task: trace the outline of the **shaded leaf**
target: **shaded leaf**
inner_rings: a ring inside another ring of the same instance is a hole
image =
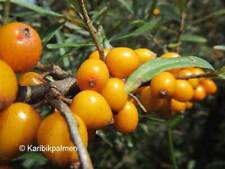
[[[49,44],[48,43],[47,48],[51,49],[66,48],[76,48],[89,46],[93,46],[95,44],[88,43],[90,44],[86,43],[75,44],[73,43],[69,43],[67,44]]]
[[[182,34],[181,37],[181,41],[191,42],[198,43],[206,43],[207,41],[207,39],[203,37],[198,35],[186,34]]]
[[[132,7],[131,3],[127,2],[127,0],[116,0],[120,3],[121,3],[122,6],[128,11],[132,14],[134,13]]]
[[[219,50],[225,51],[225,46],[223,45],[217,45],[213,47],[214,49]]]
[[[167,59],[165,58],[158,58],[148,62],[142,65],[136,70],[131,74],[127,80],[126,84],[125,89],[127,92],[130,92],[139,87],[141,84],[142,83],[150,80],[155,76],[161,72],[166,71],[164,70],[169,70],[173,68],[193,67],[199,67],[214,70],[214,68],[206,61],[198,57],[192,56],[188,56],[190,57],[183,57]]]

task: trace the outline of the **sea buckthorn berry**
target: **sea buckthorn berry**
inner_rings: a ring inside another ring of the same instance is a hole
[[[187,109],[191,109],[193,107],[193,103],[189,101],[190,102],[186,102],[186,107]]]
[[[83,62],[79,68],[77,73],[76,76],[77,82],[81,90],[94,90],[99,92],[103,89],[109,78],[109,73],[108,69],[106,65],[103,61],[95,59],[87,59],[87,60]]]
[[[122,110],[118,112],[119,113],[114,116],[114,122],[115,128],[119,131],[123,133],[128,133],[132,132],[137,128],[138,122],[138,112],[136,106],[131,102],[129,101],[128,100],[122,109]]]
[[[160,15],[160,9],[158,8],[154,8],[153,11],[153,15],[157,16]]]
[[[144,48],[138,48],[140,49],[136,49],[135,51],[137,55],[138,59],[139,57],[140,64],[142,64],[148,61],[152,60],[156,58],[156,53],[155,53],[148,49]]]
[[[17,103],[13,103],[2,112],[1,111],[0,118],[0,161],[7,161],[13,158],[17,155],[19,154],[19,146],[22,145],[27,145],[32,144],[36,137],[37,131],[41,120],[39,114],[29,105],[25,103],[21,103],[19,102]]]
[[[116,78],[110,78],[106,84],[104,88],[101,93],[102,95],[106,100],[110,106],[113,111],[120,111],[123,107],[127,100],[128,96],[128,94],[126,93],[124,88],[125,86],[124,82],[120,79]]]
[[[27,72],[23,74],[22,74],[19,79],[18,82],[20,86],[32,86],[42,84],[44,81],[43,77],[39,74],[35,72]]]
[[[189,68],[189,69],[192,73],[193,75],[197,75],[204,74],[205,73],[203,69],[199,68]]]
[[[41,40],[37,32],[30,26],[26,24],[18,22],[14,22],[5,25],[0,28],[0,43],[1,41],[0,50],[0,59],[1,59],[7,62],[12,68],[15,72],[24,72],[34,67],[40,59],[40,58],[42,51],[42,47]]]
[[[203,100],[206,96],[206,92],[203,86],[202,85],[198,85],[194,91],[194,94],[193,99],[199,101]]]
[[[151,102],[153,101],[150,101],[154,98],[153,97],[151,93],[151,89],[150,86],[146,86],[148,87],[145,87],[141,90],[140,95],[140,100],[141,102],[148,112],[151,112],[152,111],[152,107]]]
[[[138,66],[140,62],[136,54],[132,49],[124,47],[119,47],[111,49],[106,58],[106,64],[108,67],[111,75],[118,78],[127,78]]]
[[[1,110],[5,107],[12,103],[16,98],[18,88],[17,85],[17,81],[15,73],[13,71],[9,65],[3,61],[0,60],[0,110]]]
[[[194,75],[193,74],[191,70],[187,68],[188,69],[185,69],[181,70],[178,74],[178,76],[182,78],[182,77],[186,77]],[[196,78],[194,78],[186,80],[190,83],[193,88],[196,88],[198,86],[199,82],[200,81]]]
[[[103,96],[98,93],[94,91],[88,90],[84,90],[79,93],[74,97],[71,105],[71,109],[72,111],[83,119],[87,127],[92,129],[96,129],[104,127],[112,123],[112,112],[109,105]]]
[[[98,50],[97,50],[93,52],[89,55],[89,59],[100,59],[100,56]],[[106,49],[108,48],[104,49],[104,53],[105,57],[106,57],[110,50],[111,49]]]
[[[185,80],[176,80],[175,83],[175,89],[172,97],[177,100],[183,102],[190,101],[192,98],[194,94],[194,91],[191,85]]]
[[[174,58],[179,57],[181,56],[177,53],[173,52],[169,52],[165,53],[159,57],[166,58]]]
[[[210,95],[208,94],[213,94],[217,92],[217,86],[213,80],[209,79],[204,79],[202,80],[201,80],[200,84],[201,82],[201,84],[204,88],[207,94]]]
[[[154,77],[151,81],[151,91],[154,96],[160,98],[171,96],[173,94],[175,86],[175,78],[171,73],[167,72],[163,72]]]
[[[39,145],[47,146],[52,147],[59,147],[63,146],[64,147],[73,148],[74,146],[70,136],[68,127],[64,119],[59,112],[54,112],[48,116],[42,121],[38,131],[37,139]],[[68,165],[79,160],[78,155],[76,149],[69,151],[54,151],[56,152],[44,151],[42,152],[52,163],[63,167]],[[75,119],[78,124],[78,130],[82,140],[85,147],[87,147],[88,143],[88,136],[87,129],[84,123],[80,117],[74,114],[73,113],[73,118]]]
[[[181,102],[177,100],[173,99],[171,101],[171,106],[170,104],[171,111],[175,113],[176,112],[181,112],[185,111],[186,107],[186,103],[185,102]]]

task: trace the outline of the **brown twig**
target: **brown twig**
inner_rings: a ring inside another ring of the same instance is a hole
[[[98,33],[93,24],[88,14],[88,12],[85,5],[84,0],[79,0],[79,2],[82,12],[83,18],[87,26],[93,40],[99,53],[101,59],[103,60],[105,59],[104,52],[104,51],[100,43],[99,36],[98,38]]]
[[[130,93],[129,92],[129,96],[135,100],[135,101],[141,109],[143,112],[147,113],[147,111],[145,107],[144,106],[140,101],[134,94]]]

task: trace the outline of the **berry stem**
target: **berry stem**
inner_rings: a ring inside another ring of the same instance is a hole
[[[141,109],[143,112],[147,113],[147,111],[143,104],[141,102],[134,94],[130,93],[129,92],[129,96],[135,100],[135,101]]]
[[[168,137],[168,141],[170,156],[173,168],[174,169],[178,169],[177,162],[175,155],[174,147],[173,144],[173,140],[172,129],[169,125],[168,128],[168,132],[167,130]]]
[[[83,18],[87,26],[91,36],[99,53],[101,61],[102,59],[103,61],[105,57],[104,55],[104,51],[100,43],[99,36],[98,38],[98,33],[91,20],[88,14],[88,12],[85,5],[84,0],[79,0],[79,2],[82,12]]]

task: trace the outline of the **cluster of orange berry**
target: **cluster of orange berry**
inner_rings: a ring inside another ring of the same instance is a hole
[[[139,89],[140,93],[140,99],[142,103],[146,108],[150,112],[160,112],[167,116],[171,116],[173,113],[182,112],[193,107],[193,101],[200,101],[204,99],[208,95],[214,94],[217,90],[217,86],[213,80],[206,78],[201,77],[195,78],[199,76],[204,75],[205,71],[199,68],[190,67],[188,68],[174,69],[160,73],[152,79],[149,86],[143,87]],[[160,57],[165,58],[170,58],[179,57],[178,53],[171,52],[167,52]]]

